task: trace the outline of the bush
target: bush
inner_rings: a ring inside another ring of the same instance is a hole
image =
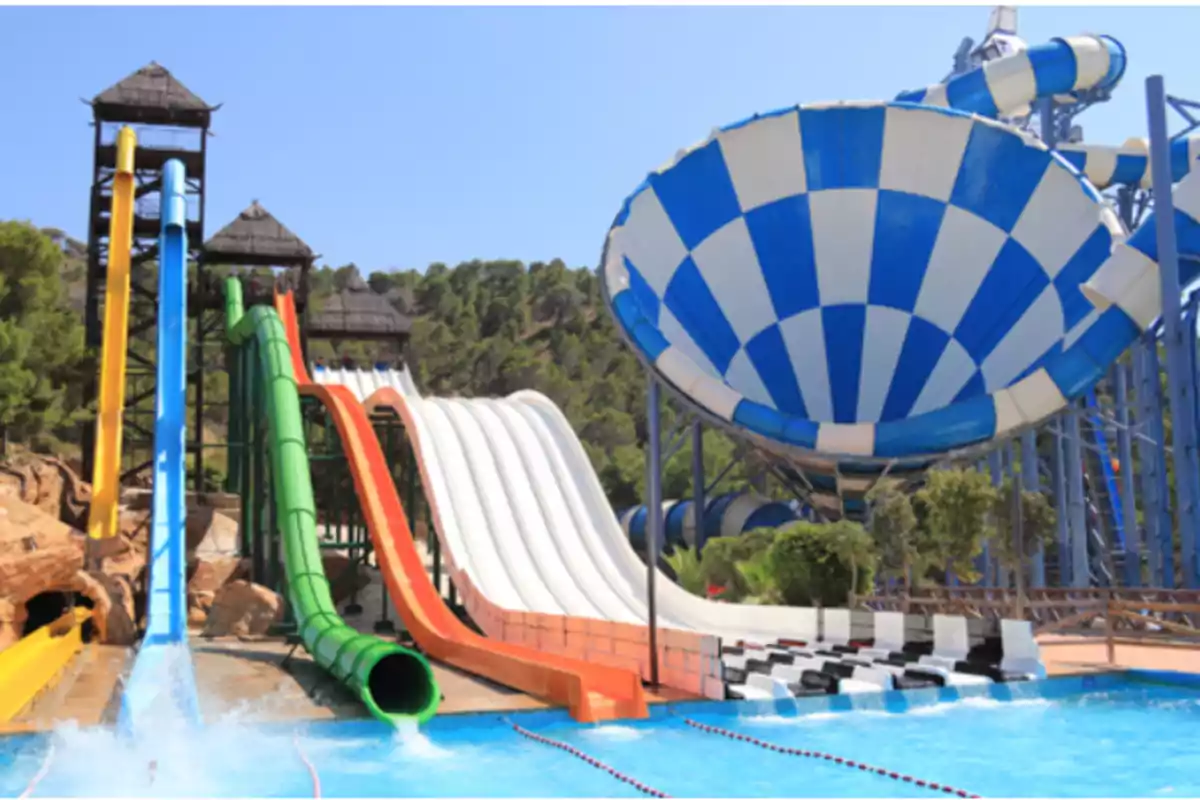
[[[788,605],[805,606],[819,605],[828,606],[843,605],[849,596],[855,565],[850,563],[844,544],[846,539],[857,534],[861,528],[852,522],[842,521],[831,525],[797,521],[779,530],[766,555],[775,586],[782,601]],[[858,579],[857,593],[863,593],[873,582],[874,560],[863,557],[857,565]]]
[[[779,590],[774,578],[768,549],[757,552],[746,560],[737,562],[735,566],[746,588],[746,596],[742,598],[742,602],[757,604],[778,604],[781,600]]]
[[[704,597],[706,590],[706,584],[701,565],[701,561],[695,550],[682,546],[674,547],[672,552],[664,554],[662,558],[670,567],[674,574],[675,582],[687,591]]]
[[[768,549],[775,536],[774,529],[755,529],[740,536],[732,537],[719,537],[708,540],[705,545],[701,559],[701,574],[706,583],[726,587],[726,599],[735,601],[746,595],[750,590],[737,564],[753,558],[756,554],[763,553]]]

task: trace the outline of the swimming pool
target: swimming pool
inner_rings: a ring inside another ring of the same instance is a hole
[[[651,721],[580,727],[558,712],[438,717],[418,735],[396,733],[372,721],[313,723],[302,728],[246,726],[227,719],[195,732],[166,730],[132,746],[97,728],[0,739],[0,796],[19,796],[45,763],[50,747],[55,753],[33,796],[237,796],[312,797],[311,764],[325,797],[645,797],[647,793],[578,757],[580,752],[651,789],[677,797],[948,797],[949,793],[902,780],[904,775],[983,797],[1091,797],[1200,796],[1193,732],[1200,721],[1200,680],[1155,672],[987,686],[975,691],[937,689],[869,696],[840,696],[771,703],[689,703],[655,708]],[[853,766],[775,751],[731,736],[749,737],[776,746],[829,754],[853,761]],[[860,769],[858,762],[897,774],[892,777]],[[576,755],[531,737],[550,739],[576,751]],[[153,785],[146,764],[157,761]]]

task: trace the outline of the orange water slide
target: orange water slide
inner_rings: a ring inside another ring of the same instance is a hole
[[[633,670],[587,662],[481,636],[462,623],[446,606],[425,571],[392,477],[366,410],[346,387],[312,384],[300,348],[294,301],[290,292],[276,295],[275,304],[289,339],[293,369],[300,394],[315,397],[326,407],[338,429],[384,580],[406,627],[420,647],[432,658],[570,709],[573,718],[582,722],[648,717],[648,707],[639,674]]]

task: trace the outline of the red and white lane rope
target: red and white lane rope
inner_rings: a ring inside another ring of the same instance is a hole
[[[25,800],[32,796],[37,787],[49,772],[55,753],[55,745],[51,742],[48,750],[37,773],[33,777],[19,796],[18,794],[18,800]]]
[[[921,779],[894,771],[818,751],[799,749],[772,743],[744,734],[699,722],[686,717],[678,716],[682,721],[689,726],[705,732],[752,744],[778,753],[827,761],[861,771],[873,773],[899,781],[957,797],[977,799],[981,796],[948,785]]]
[[[589,755],[568,743],[542,736],[526,729],[505,718],[506,722],[519,734],[534,741],[552,746],[570,754],[596,768],[609,773],[615,778],[630,785],[642,793],[652,797],[663,798],[669,798],[669,795],[646,785]]]
[[[310,761],[301,745],[298,733],[294,733],[293,740],[294,746],[301,760],[309,773],[311,779],[313,790],[313,797],[318,799],[322,797],[320,780],[319,775],[313,763]]]

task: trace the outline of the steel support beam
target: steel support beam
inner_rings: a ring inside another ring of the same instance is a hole
[[[1156,235],[1167,364],[1169,407],[1172,412],[1172,451],[1180,536],[1180,549],[1183,585],[1191,590],[1199,585],[1195,555],[1198,510],[1196,504],[1200,491],[1200,467],[1197,463],[1197,435],[1192,382],[1188,373],[1184,337],[1186,333],[1181,320],[1181,291],[1178,272],[1178,256],[1172,192],[1170,140],[1167,128],[1165,87],[1161,74],[1146,78],[1146,95],[1150,140],[1151,173],[1154,191]]]
[[[661,473],[662,449],[660,415],[660,386],[652,375],[648,375],[647,410],[648,443],[647,448],[647,491],[646,508],[648,516],[646,525],[645,548],[647,575],[648,642],[649,648],[650,684],[656,687],[659,683],[659,670],[657,644],[656,582],[658,550],[662,527],[662,498]]]

